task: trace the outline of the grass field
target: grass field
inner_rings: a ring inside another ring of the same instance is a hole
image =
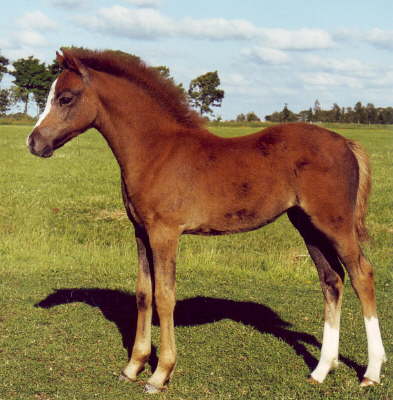
[[[25,148],[25,138],[31,126],[0,126],[0,400],[40,400],[143,399],[142,385],[119,383],[116,377],[127,360],[134,332],[136,314],[134,292],[136,256],[132,227],[123,213],[119,184],[118,167],[102,138],[94,131],[82,135],[56,152],[53,158],[46,160],[31,156]],[[261,230],[247,234],[208,238],[188,236],[182,238],[178,259],[176,325],[178,356],[177,370],[167,392],[157,395],[158,399],[393,399],[393,376],[391,359],[393,352],[393,280],[392,257],[393,211],[393,127],[344,129],[340,127],[339,132],[362,143],[371,156],[373,168],[373,186],[368,223],[372,239],[364,248],[376,269],[378,302],[383,337],[389,361],[383,368],[382,385],[360,390],[358,383],[367,361],[367,344],[359,305],[347,281],[344,299],[340,353],[342,364],[322,385],[313,386],[306,383],[306,378],[319,357],[323,320],[323,302],[318,280],[303,243],[285,216]],[[256,128],[213,127],[214,133],[231,136],[253,132]],[[155,346],[149,366],[156,366],[158,350]],[[158,325],[153,328],[153,345],[158,343]],[[150,372],[150,367],[141,376],[142,382]]]

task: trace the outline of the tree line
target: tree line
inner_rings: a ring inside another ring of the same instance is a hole
[[[279,112],[275,112],[265,117],[266,121],[277,122],[293,122],[297,121],[308,122],[330,122],[347,123],[370,124],[393,124],[393,107],[376,107],[371,103],[364,105],[359,101],[352,107],[340,107],[336,102],[332,106],[330,110],[322,110],[319,100],[316,100],[313,107],[306,110],[303,110],[298,113],[293,113],[285,103],[283,110]]]
[[[34,103],[37,108],[37,116],[44,110],[48,93],[52,83],[60,72],[61,68],[55,59],[51,63],[47,64],[32,56],[25,58],[21,58],[11,63],[10,60],[0,54],[0,83],[5,73],[9,74],[13,77],[12,86],[6,89],[0,89],[0,116],[5,115],[10,111],[13,106],[23,104],[23,113],[27,115],[29,104]],[[198,110],[201,115],[209,115],[213,114],[212,107],[220,107],[224,97],[224,91],[219,88],[220,84],[220,80],[217,70],[203,74],[190,81],[188,90],[185,89],[181,83],[177,85],[179,90],[183,91],[191,106]],[[163,77],[172,81],[176,84],[170,74],[170,69],[166,66],[157,66],[152,68],[158,71]]]
[[[61,70],[55,59],[51,63],[47,64],[32,56],[21,58],[11,63],[8,59],[0,54],[0,83],[5,73],[13,77],[12,86],[6,89],[0,89],[0,116],[5,115],[16,105],[22,104],[23,108],[23,114],[27,115],[29,104],[35,104],[37,109],[37,115],[41,113],[45,107],[47,95],[51,85]],[[293,122],[297,121],[310,122],[330,122],[376,124],[393,124],[393,107],[376,107],[371,103],[364,105],[359,101],[352,107],[341,107],[335,102],[329,110],[322,110],[319,100],[316,100],[313,107],[296,113],[290,110],[286,103],[282,110],[265,116],[265,121],[276,122]],[[191,106],[207,117],[213,114],[213,107],[220,107],[224,98],[224,90],[220,89],[220,79],[217,71],[206,73],[197,77],[190,82],[188,90],[184,88],[182,84],[177,84],[179,90],[183,91]],[[236,122],[256,122],[261,120],[254,111],[245,114],[241,113],[236,118]],[[150,67],[156,69],[164,78],[174,81],[167,66]]]

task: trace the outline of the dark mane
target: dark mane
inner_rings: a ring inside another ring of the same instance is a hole
[[[188,128],[199,128],[203,125],[204,121],[195,111],[190,108],[185,95],[173,82],[173,81],[162,76],[158,70],[148,66],[138,57],[119,51],[106,50],[102,51],[96,51],[80,48],[63,48],[63,52],[72,56],[78,59],[86,66],[95,70],[126,78],[144,89],[155,99],[159,102],[161,106],[171,114],[177,122]]]

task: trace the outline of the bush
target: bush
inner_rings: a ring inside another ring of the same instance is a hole
[[[30,116],[26,114],[19,112],[18,113],[10,114],[2,116],[0,116],[0,124],[3,125],[31,125],[35,123],[37,119]]]

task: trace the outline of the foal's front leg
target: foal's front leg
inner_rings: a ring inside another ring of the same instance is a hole
[[[145,364],[149,358],[151,351],[151,333],[152,311],[152,281],[151,272],[153,261],[149,241],[146,233],[142,228],[135,227],[135,233],[137,245],[139,265],[136,288],[136,297],[138,313],[136,334],[131,358],[128,364],[122,371],[121,378],[128,380],[135,381],[139,372],[143,369]]]
[[[150,393],[155,393],[163,389],[165,384],[169,381],[174,371],[176,362],[176,350],[174,328],[175,289],[176,283],[176,256],[179,234],[177,231],[161,226],[156,226],[149,231],[149,237],[152,250],[154,263],[155,301],[156,307],[160,322],[160,351],[158,364],[156,369],[145,386],[145,390]]]

